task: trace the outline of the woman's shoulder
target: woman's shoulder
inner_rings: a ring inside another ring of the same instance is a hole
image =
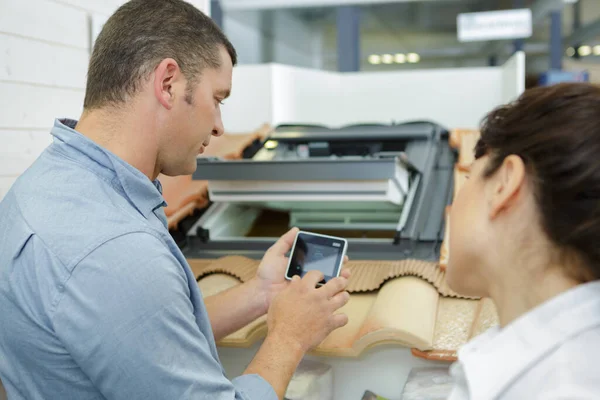
[[[557,348],[548,355],[547,360],[542,361],[542,366],[547,364],[549,368],[554,368],[560,376],[565,377],[575,374],[574,379],[579,376],[595,376],[600,385],[600,379],[598,379],[597,361],[600,360],[600,325],[593,326],[565,339]]]
[[[564,339],[562,343],[532,365],[510,389],[516,391],[510,395],[526,395],[531,388],[536,390],[529,394],[545,399],[587,399],[597,398],[600,391],[600,380],[598,376],[597,362],[600,358],[600,326],[593,326],[570,337]],[[509,396],[505,398],[514,398]]]

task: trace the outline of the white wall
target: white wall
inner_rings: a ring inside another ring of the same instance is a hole
[[[499,68],[468,68],[466,69],[448,69],[417,71],[353,74],[345,75],[343,81],[344,97],[343,108],[339,108],[332,121],[338,124],[365,122],[382,122],[420,120],[431,120],[448,128],[463,127],[476,127],[483,115],[500,102],[502,84]]]
[[[519,56],[518,60],[511,60],[503,67],[443,69],[344,74],[279,65],[240,66],[235,69],[232,97],[223,109],[225,129],[232,132],[249,132],[264,122],[274,125],[282,123],[313,123],[337,126],[354,123],[380,122],[385,123],[424,119],[436,122],[448,128],[476,128],[487,113],[524,88],[524,58]]]
[[[233,71],[232,84],[232,96],[224,101],[223,112],[223,122],[227,132],[240,133],[245,133],[253,131],[266,122],[272,121],[274,111],[272,107],[273,102],[272,82],[273,68],[269,65],[248,65],[241,67],[235,67]]]
[[[339,73],[277,65],[272,65],[272,87],[273,111],[271,124],[302,122],[335,123],[337,112],[332,112],[345,97],[341,92],[342,84],[342,77]]]
[[[1,199],[19,174],[23,172],[50,142],[49,130],[55,117],[62,116],[78,117],[83,99],[88,55],[88,12],[81,7],[45,0],[5,0],[0,3],[0,94],[0,177],[0,197]],[[64,24],[57,21],[69,21]],[[80,3],[95,3],[90,1]]]
[[[517,79],[521,76],[525,76],[526,67],[525,62],[525,52],[517,52],[502,66],[503,82],[502,102],[507,103],[513,101],[525,91],[525,84],[524,79]]]
[[[0,0],[0,182],[0,183],[0,200],[4,196],[14,181],[35,159],[51,141],[49,131],[56,117],[78,118],[82,110],[90,40],[90,19],[104,20],[126,0]],[[210,0],[194,0],[190,2],[204,10],[208,10]]]

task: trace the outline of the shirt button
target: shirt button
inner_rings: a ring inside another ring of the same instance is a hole
[[[62,292],[64,290],[64,286],[63,284],[59,284],[58,286],[58,290]]]

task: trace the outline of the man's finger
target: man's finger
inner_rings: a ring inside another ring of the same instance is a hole
[[[308,272],[307,272],[305,276],[303,277],[303,281],[307,282],[310,286],[314,288],[320,282],[324,279],[324,274],[320,271],[316,270],[312,270]]]
[[[349,257],[346,255],[345,255],[343,260],[343,264],[345,264],[349,261]]]
[[[350,295],[348,292],[344,291],[337,294],[331,298],[330,302],[334,309],[336,310],[342,307],[347,304],[350,299]]]
[[[299,230],[298,228],[294,227],[285,234],[278,239],[277,242],[268,250],[274,252],[279,255],[284,255],[290,250],[293,245],[296,236]]]
[[[338,277],[330,280],[324,285],[319,289],[327,292],[329,298],[331,298],[337,294],[343,291],[347,286],[347,279],[343,277]]]
[[[348,318],[347,314],[339,313],[332,316],[332,323],[334,330],[340,328],[344,326],[348,323]]]
[[[350,279],[351,275],[351,270],[347,268],[343,268],[340,274],[340,276],[341,276],[347,279]]]

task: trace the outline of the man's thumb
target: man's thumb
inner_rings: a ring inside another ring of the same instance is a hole
[[[289,251],[293,245],[296,236],[299,231],[299,228],[294,227],[277,240],[277,241],[271,248],[271,250],[276,252],[281,255],[285,255]]]

